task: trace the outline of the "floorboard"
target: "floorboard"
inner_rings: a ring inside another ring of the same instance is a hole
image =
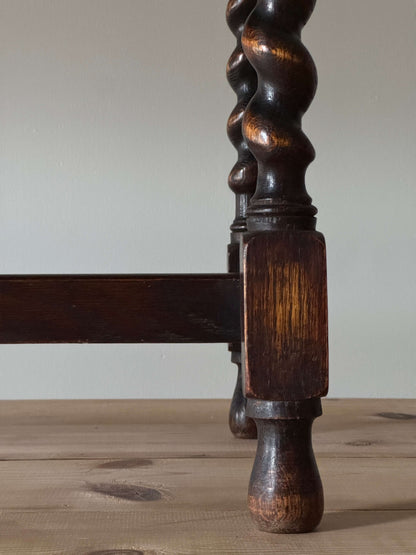
[[[246,507],[247,485],[255,449],[255,441],[240,441],[230,436],[227,427],[228,402],[224,401],[8,401],[0,403],[0,554],[130,555],[263,554],[274,553],[301,554],[416,554],[416,400],[336,400],[324,402],[325,416],[316,422],[314,442],[326,496],[326,511],[321,526],[312,535],[278,536],[258,532],[251,523]]]

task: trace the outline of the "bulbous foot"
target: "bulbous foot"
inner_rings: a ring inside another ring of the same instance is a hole
[[[236,351],[232,352],[232,361],[238,365],[238,371],[237,380],[229,412],[229,427],[234,436],[241,439],[257,439],[257,432],[256,425],[253,419],[248,417],[246,413],[246,407],[247,401],[243,393],[242,380],[241,357],[241,353]]]
[[[319,525],[323,514],[324,504],[322,485],[312,448],[311,437],[312,420],[321,413],[319,398],[300,402],[274,402],[249,400],[248,412],[256,421],[258,433],[258,447],[249,486],[248,504],[253,519],[260,530],[275,533],[297,533],[310,532]]]

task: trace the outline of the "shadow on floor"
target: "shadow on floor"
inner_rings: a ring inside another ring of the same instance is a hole
[[[380,505],[358,510],[349,510],[337,512],[331,512],[324,514],[322,522],[318,529],[319,532],[342,530],[399,521],[410,519],[416,519],[416,499],[400,503],[394,503],[394,509],[389,506]]]

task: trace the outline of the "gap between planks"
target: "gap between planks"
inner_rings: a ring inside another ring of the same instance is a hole
[[[227,423],[229,402],[221,400],[175,401],[142,401],[120,400],[116,401],[4,401],[0,403],[0,460],[49,460],[106,459],[110,457],[116,459],[140,457],[151,458],[254,458],[256,441],[234,439],[230,434]],[[324,400],[324,415],[315,421],[313,439],[315,452],[320,457],[364,457],[375,458],[416,457],[416,402],[412,400]]]
[[[0,403],[0,488],[0,555],[99,555],[106,554],[174,555],[280,553],[301,555],[324,554],[396,555],[416,553],[416,496],[414,476],[416,469],[416,402],[411,400],[326,400],[324,404],[325,416],[316,421],[314,444],[326,493],[326,513],[317,533],[297,536],[276,536],[259,532],[252,525],[246,507],[247,484],[256,442],[236,440],[230,436],[227,427],[228,401],[29,401]]]

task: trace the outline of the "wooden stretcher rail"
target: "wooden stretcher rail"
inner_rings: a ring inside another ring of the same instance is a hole
[[[238,274],[212,274],[190,275],[173,274],[171,275],[28,275],[0,276],[0,344],[22,343],[230,343],[240,341],[240,284]]]

